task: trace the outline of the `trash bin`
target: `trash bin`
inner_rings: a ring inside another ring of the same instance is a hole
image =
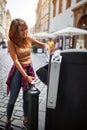
[[[39,96],[40,92],[38,88],[34,87],[32,87],[28,90],[27,94],[28,106],[28,116],[29,122],[27,130],[38,130],[38,112],[39,108],[38,110],[39,106]]]
[[[47,65],[43,66],[36,71],[36,73],[40,80],[46,85],[47,85],[47,81],[48,77],[47,79],[48,75],[48,63]]]
[[[83,130],[87,130],[87,51],[85,50],[76,50],[72,49],[74,50],[66,50],[61,51],[60,55],[62,56],[61,66],[58,67],[60,67],[60,71],[59,76],[57,76],[57,73],[54,73],[55,72],[51,69],[56,69],[56,70],[58,73],[58,68],[56,64],[52,67],[52,60],[50,63],[50,67],[49,70],[55,74],[51,75],[49,75],[49,81],[47,93],[46,113],[45,124],[45,130]],[[54,90],[58,91],[56,92],[56,96],[51,94],[53,93],[54,95],[55,93],[51,91],[56,91]],[[59,78],[57,82],[56,81],[55,77],[57,77]],[[50,83],[51,79],[53,81],[52,86]],[[54,99],[51,100],[51,95],[52,97],[54,96]],[[55,88],[56,85],[59,88]],[[53,67],[57,67],[55,68],[53,68]]]

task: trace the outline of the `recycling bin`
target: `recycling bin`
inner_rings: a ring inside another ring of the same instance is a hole
[[[28,117],[29,123],[27,127],[27,130],[38,130],[38,114],[39,108],[38,110],[39,106],[39,96],[40,92],[38,88],[34,87],[32,87],[28,90],[27,94],[28,106]]]
[[[57,59],[54,59],[54,63],[52,59],[53,56],[52,56],[49,64],[50,64],[48,69],[49,73],[48,81],[47,98],[46,107],[45,126],[45,130],[83,130],[87,130],[87,51],[85,50],[74,50],[69,49],[71,50],[63,50],[60,52],[60,56],[62,57],[60,62],[56,61],[55,60]]]

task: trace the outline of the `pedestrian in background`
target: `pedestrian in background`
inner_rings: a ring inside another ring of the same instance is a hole
[[[26,98],[26,94],[28,90],[27,89],[27,85],[31,83],[35,78],[35,74],[32,63],[31,55],[32,45],[36,45],[46,49],[49,50],[49,46],[46,44],[37,40],[36,40],[28,35],[28,26],[25,21],[19,18],[12,20],[9,31],[8,49],[8,53],[9,52],[11,57],[13,61],[13,64],[8,76],[6,83],[7,85],[7,93],[8,95],[10,90],[9,102],[8,100],[7,109],[7,118],[5,130],[13,130],[13,128],[11,126],[11,119],[14,107],[16,101],[21,88],[22,86],[23,92],[23,109],[24,119],[23,121],[24,125],[27,125],[29,121],[28,120],[28,116],[27,118],[28,113],[27,112],[28,106]]]
[[[59,38],[55,39],[54,50],[54,51],[59,49],[60,45],[59,47],[59,39],[57,39]]]
[[[54,40],[53,42],[52,38],[49,38],[47,42],[47,43],[50,48],[50,53],[54,51]]]

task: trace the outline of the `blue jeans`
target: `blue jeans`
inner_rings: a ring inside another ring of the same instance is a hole
[[[21,87],[21,80],[22,76],[20,72],[16,69],[16,71],[15,71],[13,76],[11,80],[11,86],[10,95],[7,107],[7,118],[10,119],[11,119],[12,114],[13,112],[14,106],[20,91]],[[27,96],[26,98],[27,95],[26,95],[27,91],[23,91],[23,109],[24,117],[27,118],[28,106]]]

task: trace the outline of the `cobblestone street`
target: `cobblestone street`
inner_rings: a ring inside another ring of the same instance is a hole
[[[7,53],[7,49],[3,49],[3,51],[1,48],[0,53],[0,126],[5,126],[6,118],[6,110],[8,99],[6,91],[6,79],[9,72],[10,68],[12,64],[12,61],[10,57],[8,51]],[[39,129],[37,130],[44,130],[45,116],[45,112],[46,100],[46,96],[47,86],[45,86],[41,81],[38,86],[36,86],[40,91],[41,92],[39,98],[39,120],[38,125]],[[23,127],[23,116],[22,103],[23,105],[22,96],[22,90],[21,90],[18,98],[16,102],[12,118],[12,125],[15,130],[21,130]],[[34,65],[35,70],[36,70],[40,67],[46,64],[45,57],[44,53],[41,53],[37,54],[32,54],[33,65]]]

